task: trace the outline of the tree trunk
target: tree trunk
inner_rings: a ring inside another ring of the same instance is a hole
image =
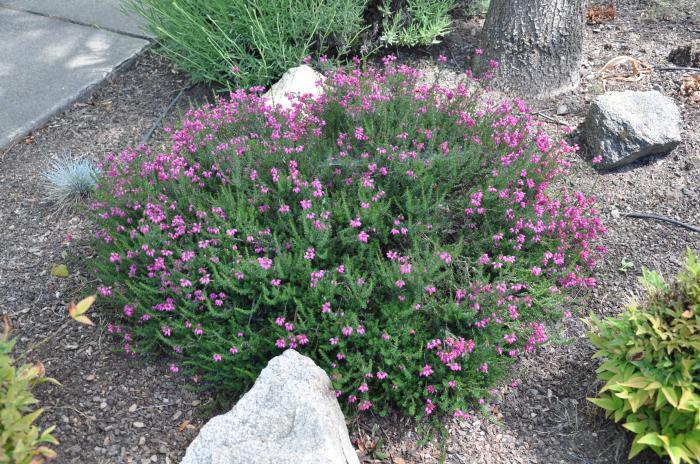
[[[582,58],[582,46],[584,15],[584,0],[491,0],[481,38],[481,45],[484,51],[479,70],[487,69],[490,58],[499,61],[500,65],[492,82],[493,88],[521,96],[553,96],[574,88],[579,84],[579,69]]]

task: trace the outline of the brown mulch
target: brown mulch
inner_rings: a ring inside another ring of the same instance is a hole
[[[637,280],[644,265],[671,277],[680,267],[686,248],[700,249],[700,235],[667,223],[626,217],[631,211],[657,213],[700,226],[700,132],[700,106],[680,93],[681,82],[692,72],[652,72],[637,83],[596,80],[595,71],[617,55],[628,55],[654,65],[668,65],[666,60],[672,48],[696,38],[700,29],[700,14],[694,0],[677,0],[668,10],[651,1],[618,0],[615,20],[587,26],[581,88],[553,100],[532,102],[550,131],[561,129],[551,118],[575,128],[582,120],[591,99],[604,90],[656,89],[676,100],[684,117],[684,141],[671,155],[649,158],[611,172],[593,170],[584,151],[574,162],[571,187],[599,197],[601,214],[610,232],[604,242],[610,251],[597,273],[600,287],[582,297],[579,313],[615,314],[640,288]],[[68,150],[97,157],[138,142],[178,91],[188,83],[162,59],[148,52],[103,84],[87,101],[77,104],[1,156],[4,165],[0,175],[0,238],[0,294],[20,340],[19,351],[51,334],[65,321],[67,302],[81,298],[95,283],[82,264],[91,254],[83,241],[91,231],[82,213],[58,213],[42,200],[42,173],[51,159]],[[448,423],[450,437],[421,447],[415,425],[403,417],[364,418],[350,426],[354,439],[366,440],[366,462],[435,463],[443,456],[447,463],[624,463],[631,436],[606,419],[584,399],[595,394],[595,362],[590,359],[592,348],[585,338],[586,324],[576,316],[561,322],[562,336],[552,336],[548,345],[516,367],[517,389],[506,385],[495,390],[491,405],[493,415],[464,424]],[[59,463],[177,463],[202,423],[212,414],[208,395],[186,389],[182,379],[171,377],[165,360],[129,359],[120,353],[105,328],[111,317],[98,310],[91,314],[97,325],[91,328],[71,324],[53,340],[31,353],[30,359],[44,361],[48,374],[60,380],[62,386],[41,386],[36,393],[46,410],[41,425],[57,424]],[[441,45],[422,53],[448,56],[445,71],[463,71],[481,23],[480,18],[457,17],[455,32]],[[68,279],[50,277],[51,264],[67,264],[71,273]],[[399,58],[433,66],[414,52]],[[658,462],[649,452],[634,461],[638,463]]]

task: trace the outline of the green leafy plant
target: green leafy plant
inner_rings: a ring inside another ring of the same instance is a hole
[[[426,46],[439,43],[439,38],[449,33],[451,23],[450,12],[454,6],[454,0],[407,0],[404,5],[396,5],[397,1],[383,0],[379,8],[382,15],[382,28],[383,32],[379,41],[386,46],[400,45],[405,46]]]
[[[606,416],[618,421],[625,420],[622,426],[636,434],[628,457],[633,457],[648,447],[661,456],[668,456],[673,463],[700,463],[700,262],[695,254],[689,250],[686,267],[673,284],[668,284],[658,273],[644,270],[641,280],[649,296],[644,303],[632,302],[619,317],[602,319],[593,318],[590,339],[598,349],[594,357],[606,359],[597,371],[599,379],[605,382],[597,397],[589,400],[606,411]]]
[[[280,77],[288,68],[299,65],[306,56],[312,53],[319,55],[330,52],[337,56],[348,52],[362,30],[362,15],[368,0],[129,0],[129,8],[145,18],[148,30],[155,35],[160,51],[197,82],[201,81],[219,84],[227,88],[237,85],[265,85]]]
[[[38,401],[32,394],[32,389],[37,385],[46,382],[60,384],[54,379],[46,376],[45,368],[41,362],[17,366],[17,362],[25,358],[34,350],[59,335],[70,322],[69,320],[59,327],[49,336],[26,348],[18,359],[13,359],[11,354],[16,342],[9,337],[12,326],[6,313],[3,317],[4,330],[0,338],[0,464],[41,464],[56,457],[56,453],[45,444],[59,444],[52,434],[55,425],[41,431],[34,423],[44,410],[34,408]],[[93,325],[92,321],[85,315],[95,301],[95,296],[90,296],[77,303],[71,303],[68,308],[70,319],[85,325]]]
[[[59,444],[52,434],[53,426],[41,431],[32,423],[43,413],[43,409],[32,409],[37,402],[32,393],[33,386],[45,382],[57,382],[45,376],[45,370],[43,364],[39,363],[16,366],[11,354],[16,341],[9,338],[10,328],[9,319],[5,315],[4,322],[4,330],[0,340],[0,462],[12,464],[39,464],[55,457],[56,453],[44,444]]]

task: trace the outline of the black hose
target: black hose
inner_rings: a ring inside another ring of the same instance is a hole
[[[624,214],[625,216],[635,218],[654,219],[671,223],[685,228],[692,231],[700,233],[700,228],[680,221],[675,219],[664,216],[653,214],[647,213],[643,213],[633,212]]]
[[[189,90],[195,85],[190,83],[190,85],[181,89],[150,128],[141,141],[139,145],[145,145],[150,139],[157,128],[165,117],[175,105],[184,92]]]

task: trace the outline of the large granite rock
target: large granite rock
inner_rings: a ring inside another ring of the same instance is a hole
[[[303,65],[288,69],[277,83],[273,84],[269,90],[263,96],[263,98],[269,99],[273,106],[280,105],[284,108],[291,108],[292,104],[299,95],[306,94],[310,94],[316,97],[320,96],[323,92],[322,88],[316,85],[317,82],[323,82],[326,78],[308,65]]]
[[[261,373],[251,390],[243,396],[230,412],[213,418],[203,428],[188,448],[182,464],[359,464],[359,460],[351,444],[343,415],[337,402],[328,377],[312,360],[292,350],[287,350],[283,354],[272,359]]]
[[[682,122],[680,112],[674,101],[657,91],[624,91],[622,92],[608,92],[598,97],[591,105],[584,124],[586,142],[593,156],[602,155],[601,167],[610,168],[627,164],[647,155],[665,153],[674,149],[681,141]]]

